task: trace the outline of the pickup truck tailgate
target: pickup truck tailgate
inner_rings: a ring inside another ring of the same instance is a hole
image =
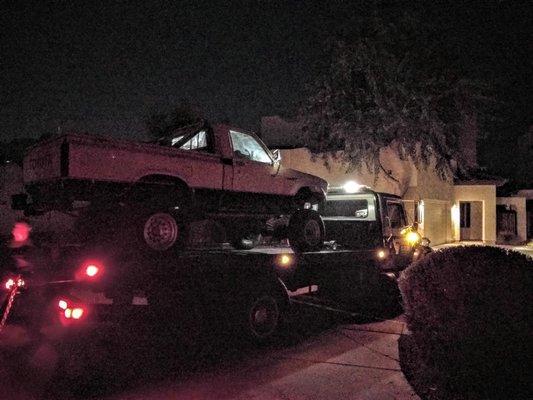
[[[66,154],[63,161],[61,155],[68,151],[66,142],[64,142],[65,137],[58,137],[42,143],[30,149],[24,159],[23,166],[24,182],[26,183],[43,181],[57,179],[69,172],[63,170],[68,168],[68,157]]]

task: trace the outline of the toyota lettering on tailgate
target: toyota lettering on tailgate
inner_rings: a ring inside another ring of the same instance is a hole
[[[53,153],[48,152],[42,153],[42,152],[34,157],[32,157],[28,160],[27,165],[29,167],[25,172],[26,179],[33,180],[46,179],[56,177],[60,174],[57,161],[57,156]]]
[[[34,170],[46,170],[51,168],[52,164],[52,158],[50,155],[46,154],[39,157],[31,159],[30,162],[30,168]]]

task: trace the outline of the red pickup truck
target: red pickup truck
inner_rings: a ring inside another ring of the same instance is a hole
[[[292,246],[300,251],[318,249],[323,243],[324,225],[314,206],[324,200],[328,182],[317,177],[282,167],[277,152],[271,153],[256,135],[250,132],[224,125],[209,126],[204,125],[175,130],[168,136],[151,143],[84,134],[65,134],[44,141],[29,149],[24,159],[24,183],[30,202],[24,195],[13,198],[14,208],[24,208],[27,213],[42,213],[52,210],[71,211],[75,201],[90,202],[90,218],[85,220],[86,225],[97,220],[107,220],[107,230],[112,225],[120,230],[122,236],[135,237],[150,249],[160,251],[166,250],[182,242],[185,224],[193,220],[213,219],[225,227],[227,237],[237,246],[246,247],[260,234],[269,218],[291,215],[287,233]]]

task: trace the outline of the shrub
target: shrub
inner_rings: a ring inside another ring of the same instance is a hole
[[[435,252],[406,269],[399,280],[407,322],[421,364],[428,369],[424,374],[433,380],[432,385],[447,394],[444,398],[514,398],[525,397],[530,388],[530,373],[528,363],[531,352],[532,288],[533,261],[521,254],[493,247],[469,246],[446,249]]]

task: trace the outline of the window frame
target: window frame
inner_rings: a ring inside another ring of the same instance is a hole
[[[242,135],[246,135],[252,138],[266,154],[270,162],[265,162],[257,160],[252,159],[245,156],[243,157],[239,157],[240,160],[245,160],[251,162],[257,163],[263,165],[268,165],[272,166],[274,163],[274,158],[270,151],[259,138],[254,134],[250,132],[244,132],[232,129],[229,129],[229,136],[232,152],[235,159],[235,151],[236,151],[233,138],[232,133],[234,133]]]

